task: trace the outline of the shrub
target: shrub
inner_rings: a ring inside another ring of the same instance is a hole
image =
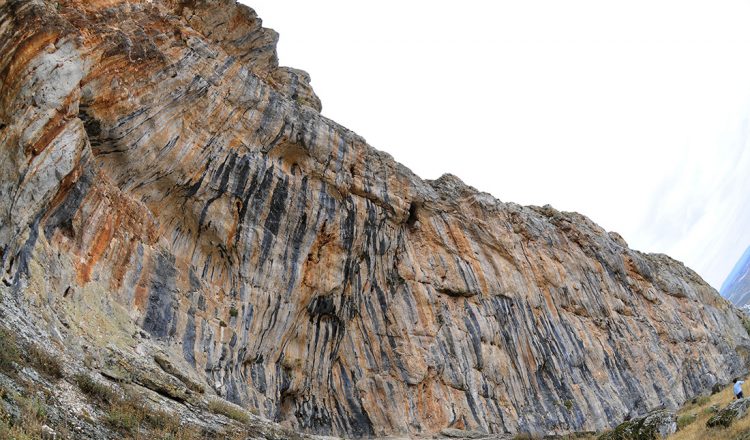
[[[719,409],[718,405],[711,405],[711,406],[704,408],[702,411],[703,414],[714,414],[718,412],[720,410]]]
[[[698,418],[695,414],[685,414],[687,415],[682,415],[677,418],[677,426],[678,430],[682,430],[683,429],[692,423]]]
[[[695,400],[695,404],[699,406],[702,406],[710,402],[710,397],[705,395],[699,395]]]
[[[732,425],[736,417],[736,413],[734,411],[726,410],[726,409],[719,412],[707,420],[706,427],[711,428],[719,427],[723,428],[727,428]]]
[[[230,309],[229,313],[232,318],[233,316],[233,318],[238,316],[238,310],[236,307],[232,306]]]
[[[138,431],[141,424],[145,417],[143,409],[123,402],[119,402],[112,405],[107,412],[105,420],[106,425],[114,430],[124,433],[134,433]]]
[[[208,408],[211,412],[225,416],[245,424],[249,423],[251,419],[247,412],[234,405],[224,401],[218,400],[211,400],[208,405]]]
[[[179,428],[179,417],[175,419],[175,416],[166,411],[157,409],[155,410],[147,411],[145,415],[145,422],[153,429],[171,432],[176,432]]]
[[[41,428],[46,419],[47,413],[47,408],[38,398],[28,398],[17,395],[11,395],[11,399],[17,404],[19,411],[17,420],[12,419],[10,415],[5,412],[0,404],[0,439],[27,440],[36,440],[41,438]]]
[[[157,431],[158,436],[151,436],[154,438],[173,439],[179,429],[179,418],[175,419],[173,415],[163,410],[158,409],[154,410],[148,407],[141,397],[127,392],[124,397],[115,399],[111,404],[107,411],[106,422],[109,427],[122,433],[137,433],[142,427]]]
[[[110,403],[114,401],[115,395],[114,391],[108,386],[99,383],[86,374],[77,374],[74,378],[76,383],[81,391],[93,399],[106,403]]]
[[[59,379],[63,377],[63,369],[60,361],[45,350],[35,344],[33,344],[28,347],[26,356],[30,365],[49,378],[54,379]]]
[[[12,333],[5,329],[0,329],[0,370],[1,370],[7,373],[14,372],[15,364],[19,364],[21,362],[21,358],[17,340],[15,336]]]

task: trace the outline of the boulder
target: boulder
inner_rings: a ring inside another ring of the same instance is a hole
[[[56,440],[57,438],[57,433],[51,428],[45,424],[46,425],[42,425],[41,430],[41,436],[42,440]]]
[[[717,427],[721,427],[725,428],[730,426],[735,420],[738,420],[746,416],[749,408],[750,408],[750,399],[745,398],[734,401],[727,406],[719,411],[707,421],[706,426],[710,428]]]
[[[640,417],[634,418],[619,425],[615,429],[600,436],[597,440],[655,440],[664,438],[677,431],[676,415],[673,411],[665,410],[659,410]]]

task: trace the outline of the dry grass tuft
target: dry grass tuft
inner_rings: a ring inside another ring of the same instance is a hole
[[[39,346],[32,343],[26,350],[26,357],[30,366],[51,379],[61,379],[63,376],[63,368],[59,360],[54,356]]]
[[[21,363],[21,357],[17,339],[14,334],[4,328],[0,328],[0,371],[11,374],[14,373],[15,365]]]
[[[77,374],[74,379],[79,388],[83,393],[96,400],[103,403],[109,403],[115,400],[116,395],[113,389],[96,381],[86,374]]]
[[[3,409],[2,405],[0,405],[0,439],[27,440],[35,440],[41,438],[42,425],[46,422],[47,410],[46,405],[36,398],[28,398],[18,395],[12,395],[8,394],[6,397],[17,404],[19,411],[19,417],[15,420],[8,414]]]

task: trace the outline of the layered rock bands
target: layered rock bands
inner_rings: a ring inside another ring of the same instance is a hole
[[[357,437],[438,432],[446,428],[500,433],[598,430],[661,405],[672,406],[745,370],[745,348],[750,342],[734,308],[688,268],[664,255],[647,255],[630,249],[619,235],[607,232],[579,214],[501,202],[449,175],[425,182],[354,133],[319,114],[321,106],[304,71],[277,66],[276,33],[265,28],[252,10],[228,0],[0,0],[0,254],[4,300],[20,304],[38,326],[71,350],[77,340],[94,359],[112,347],[137,354],[140,332],[162,346],[173,364],[203,381],[207,389],[299,431]]]

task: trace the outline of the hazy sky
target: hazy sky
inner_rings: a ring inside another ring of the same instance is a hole
[[[388,152],[423,178],[435,179],[447,171],[504,201],[538,205],[550,204],[561,210],[582,212],[608,230],[618,231],[634,249],[666,253],[688,264],[717,289],[750,242],[750,124],[750,1],[469,1],[455,2],[424,0],[364,2],[360,1],[249,0],[266,25],[282,34],[278,48],[281,63],[308,71],[323,103],[323,114],[364,136],[375,147]]]

